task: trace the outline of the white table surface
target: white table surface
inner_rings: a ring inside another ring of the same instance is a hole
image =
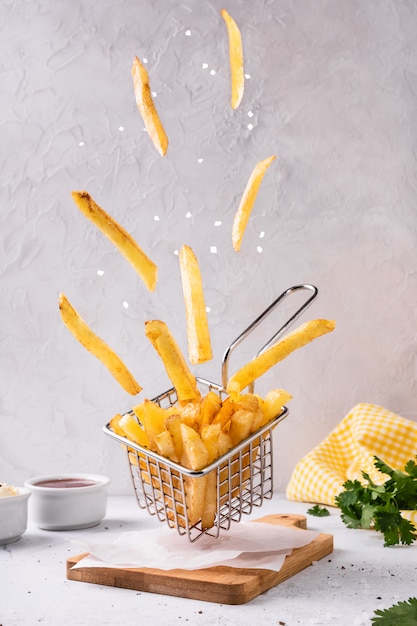
[[[334,538],[334,552],[290,579],[244,605],[232,606],[77,582],[66,580],[66,559],[80,551],[70,541],[74,539],[114,540],[121,532],[163,526],[147,513],[139,509],[133,496],[109,497],[106,517],[98,526],[86,530],[57,532],[40,530],[29,522],[27,532],[20,540],[7,546],[0,546],[0,626],[7,626],[45,626],[138,625],[232,625],[260,624],[293,626],[299,624],[340,625],[345,626],[370,625],[374,610],[417,595],[417,545],[384,548],[382,535],[373,531],[347,529],[341,521],[338,509],[330,509],[332,516],[321,518],[307,516],[308,528],[332,534]],[[254,513],[253,518],[272,513],[306,513],[309,504],[290,502],[282,495],[277,495]]]

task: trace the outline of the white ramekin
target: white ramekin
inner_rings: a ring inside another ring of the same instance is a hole
[[[26,530],[27,526],[28,512],[28,500],[31,494],[29,489],[21,487],[17,487],[18,494],[8,496],[0,497],[0,545],[8,544],[18,540]]]
[[[74,474],[73,473],[37,476],[25,481],[25,487],[30,490],[32,496],[29,505],[29,519],[39,527],[46,530],[76,530],[95,526],[102,520],[106,513],[107,499],[107,487],[110,478],[100,475],[80,473]],[[92,486],[68,487],[47,487],[36,484],[45,481],[71,479],[94,481]]]

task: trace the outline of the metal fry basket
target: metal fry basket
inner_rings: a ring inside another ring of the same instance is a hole
[[[272,434],[275,427],[288,416],[288,409],[284,407],[282,413],[203,469],[198,471],[191,470],[131,441],[113,431],[109,422],[104,428],[105,433],[123,445],[126,451],[133,485],[139,507],[146,510],[160,521],[177,530],[180,535],[186,535],[191,543],[206,534],[217,538],[221,531],[227,531],[233,522],[239,522],[244,514],[250,514],[254,507],[260,507],[265,499],[271,499],[273,492],[273,457]],[[225,390],[228,378],[228,366],[231,353],[282,301],[292,294],[301,290],[310,292],[308,298],[259,351],[256,356],[275,343],[280,335],[285,332],[317,296],[317,288],[311,285],[298,285],[283,292],[229,347],[223,356],[222,369],[222,386],[197,376],[198,385],[203,395],[214,390],[223,401],[227,396]],[[190,520],[187,500],[198,480],[214,483],[216,496],[213,526],[205,528],[203,520]],[[152,399],[163,409],[177,405],[176,389],[172,388]],[[137,420],[134,411],[129,411],[131,415]]]

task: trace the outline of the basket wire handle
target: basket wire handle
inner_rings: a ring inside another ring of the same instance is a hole
[[[228,377],[229,361],[231,354],[250,333],[267,317],[271,314],[274,309],[288,297],[294,293],[303,290],[309,291],[310,295],[307,299],[297,310],[278,330],[271,338],[257,353],[254,358],[262,353],[277,341],[278,337],[286,331],[311,304],[318,294],[318,290],[315,286],[308,284],[292,286],[285,291],[256,319],[234,340],[226,350],[223,356],[222,363],[222,384],[225,389],[228,382]],[[250,392],[253,393],[254,383],[250,384]]]

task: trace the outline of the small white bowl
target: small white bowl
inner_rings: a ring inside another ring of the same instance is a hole
[[[27,488],[17,487],[18,492],[17,495],[13,495],[0,497],[0,545],[12,543],[18,540],[26,530],[27,526],[28,511],[28,500],[31,494]]]
[[[32,478],[26,481],[25,485],[31,492],[32,496],[29,506],[29,517],[39,528],[47,530],[77,530],[91,527],[100,523],[106,513],[107,497],[107,486],[110,482],[109,478],[100,475],[79,473],[77,474],[45,475]]]

